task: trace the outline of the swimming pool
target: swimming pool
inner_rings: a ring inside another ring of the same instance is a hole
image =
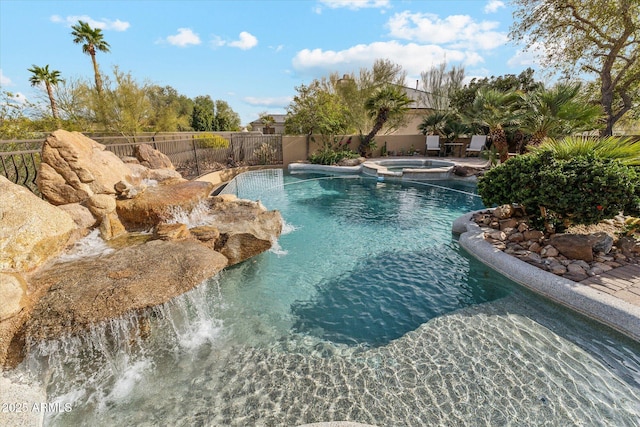
[[[278,169],[242,174],[227,190],[281,211],[286,223],[285,232],[272,250],[228,269],[207,283],[148,314],[132,316],[97,327],[84,337],[45,343],[21,367],[21,372],[45,377],[52,402],[73,403],[72,411],[46,414],[50,425],[294,425],[331,420],[350,420],[382,426],[417,425],[636,425],[640,412],[640,348],[636,343],[529,293],[463,253],[451,235],[451,222],[463,213],[482,207],[466,183],[434,183],[382,182],[361,176],[289,175]],[[145,340],[131,332],[143,323],[149,332]]]

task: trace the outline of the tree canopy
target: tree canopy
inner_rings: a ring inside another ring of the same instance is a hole
[[[32,75],[29,80],[32,86],[36,86],[44,83],[49,100],[53,117],[56,122],[59,118],[58,109],[53,92],[53,88],[63,81],[60,77],[60,72],[57,70],[49,70],[49,66],[48,64],[43,67],[41,67],[34,65],[28,71],[32,73]]]
[[[633,107],[640,83],[640,2],[632,0],[511,0],[516,8],[514,14],[515,20],[511,29],[511,35],[516,40],[524,42],[531,50],[542,46],[543,59],[546,65],[569,76],[587,72],[597,76],[599,83],[599,100],[606,117],[606,125],[601,132],[602,135],[611,135],[615,124]]]
[[[226,101],[218,100],[214,100],[208,95],[204,96],[199,96],[195,98],[192,112],[191,125],[194,131],[236,131],[240,129],[240,117],[229,105]]]
[[[79,20],[77,24],[71,27],[73,31],[71,33],[74,37],[73,42],[77,44],[82,44],[82,51],[90,56],[93,64],[96,88],[99,94],[102,92],[102,79],[100,74],[96,57],[96,51],[109,52],[111,46],[104,40],[104,36],[101,29],[97,28],[93,28],[86,22]]]

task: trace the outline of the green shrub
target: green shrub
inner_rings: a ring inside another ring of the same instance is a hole
[[[621,211],[631,215],[640,213],[640,176],[637,169],[614,159],[598,158],[593,154],[583,155],[568,159],[557,159],[551,151],[544,151],[515,157],[489,171],[479,180],[478,190],[486,206],[516,203],[522,205],[536,224],[549,223],[557,227],[563,227],[572,224],[594,224],[604,219],[613,217]]]
[[[229,141],[225,138],[219,135],[208,133],[204,133],[202,134],[198,134],[194,136],[198,143],[199,148],[229,148]]]
[[[357,158],[358,154],[354,152],[347,149],[339,150],[335,150],[329,147],[325,147],[309,156],[309,161],[314,164],[330,165],[334,165],[338,163],[344,159],[348,159]]]

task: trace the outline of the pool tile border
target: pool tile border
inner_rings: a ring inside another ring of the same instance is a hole
[[[486,265],[490,267],[519,284],[560,304],[608,326],[639,342],[640,342],[640,306],[634,305],[590,286],[569,280],[538,268],[507,254],[496,248],[484,239],[484,232],[471,218],[477,211],[468,213],[456,219],[452,226],[453,233],[459,236],[459,244],[470,254]]]

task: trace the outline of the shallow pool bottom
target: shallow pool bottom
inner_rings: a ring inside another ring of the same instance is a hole
[[[461,214],[477,208],[477,195],[425,183],[379,182],[375,179],[319,176],[283,176],[282,170],[251,174],[232,185],[241,197],[260,200],[270,209],[279,209],[288,224],[277,248],[229,269],[195,289],[152,311],[147,317],[116,320],[95,329],[80,340],[61,340],[44,346],[24,364],[46,381],[50,402],[72,403],[71,412],[46,414],[48,425],[210,425],[215,426],[292,425],[335,420],[348,420],[380,426],[461,425],[591,425],[636,426],[640,413],[640,350],[637,345],[539,298],[505,284],[514,293],[503,294],[505,278],[465,255],[451,236],[451,222]],[[336,305],[349,298],[348,312],[372,312],[369,302],[387,311],[396,299],[394,293],[407,286],[426,292],[406,297],[406,310],[396,310],[376,319],[385,323],[364,322],[354,335],[348,322],[336,322]],[[448,275],[434,291],[438,297],[455,287],[452,309],[423,317],[414,301],[428,296],[431,288],[409,282],[398,265],[410,269],[413,262],[421,265],[410,278],[425,281],[443,271]],[[365,284],[379,277],[379,287],[365,288],[362,299],[353,298],[353,286]],[[147,338],[130,334],[141,321],[150,324]],[[485,282],[480,286],[462,286],[468,280]],[[499,292],[495,299],[484,292]]]

